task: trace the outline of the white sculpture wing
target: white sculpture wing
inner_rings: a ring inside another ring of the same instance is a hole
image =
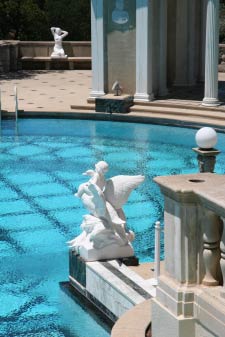
[[[120,209],[127,201],[129,196],[133,189],[134,189],[140,184],[144,181],[145,177],[141,175],[133,176],[118,175],[118,176],[113,177],[106,181],[106,184],[104,194],[106,200],[116,209]]]
[[[87,170],[86,172],[82,173],[82,175],[87,176],[91,176],[92,177],[95,173],[95,171],[93,170]]]

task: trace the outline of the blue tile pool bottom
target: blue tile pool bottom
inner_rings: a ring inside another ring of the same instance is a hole
[[[73,301],[60,291],[58,283],[68,279],[68,253],[66,242],[80,233],[81,216],[86,213],[79,200],[73,196],[79,184],[87,180],[80,174],[91,167],[99,160],[106,160],[110,166],[109,176],[120,174],[145,174],[146,180],[131,196],[125,208],[129,227],[137,234],[134,246],[136,254],[142,262],[152,260],[154,256],[154,222],[158,220],[163,221],[163,201],[158,188],[153,181],[154,176],[163,175],[198,172],[196,156],[193,152],[195,130],[190,129],[138,124],[69,120],[20,120],[16,129],[13,121],[3,121],[0,146],[0,263],[1,267],[0,280],[0,336],[41,337],[47,336],[84,337],[92,335],[99,337],[110,336],[106,326],[91,317],[90,313],[86,312],[80,303]],[[218,147],[222,152],[217,161],[216,172],[224,174],[225,166],[225,135],[220,133]],[[162,258],[163,256],[163,239],[162,241]]]

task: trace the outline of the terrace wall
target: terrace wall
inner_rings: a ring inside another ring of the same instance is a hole
[[[23,58],[42,58],[42,59],[50,57],[53,50],[54,45],[54,41],[22,41],[2,40],[0,43],[0,73],[3,72],[15,71],[23,69],[24,63],[22,62]],[[91,58],[91,41],[64,41],[63,46],[65,53],[71,58],[77,58],[78,63],[81,64],[84,59],[89,69],[90,62],[86,62]],[[40,60],[36,59],[33,63]]]

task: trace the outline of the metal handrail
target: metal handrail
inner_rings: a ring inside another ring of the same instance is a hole
[[[17,86],[14,87],[15,101],[15,119],[17,123],[18,120],[18,95]]]

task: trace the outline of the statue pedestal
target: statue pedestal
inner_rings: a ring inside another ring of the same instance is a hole
[[[219,150],[212,148],[213,149],[209,149],[193,148],[193,151],[197,153],[197,158],[198,162],[199,170],[200,173],[209,172],[214,173],[214,171],[216,160],[216,156],[221,153],[220,152]]]
[[[153,296],[155,296],[155,287],[148,282],[143,282],[143,278],[133,270],[125,265],[123,260],[97,261],[91,262],[87,262],[70,249],[69,258],[69,277],[70,291],[75,294],[78,293],[83,296],[83,299],[87,305],[90,303],[107,316],[113,323],[127,311],[136,305],[147,300]],[[131,260],[135,257],[124,259],[125,260]]]
[[[52,55],[54,56],[51,55],[51,58],[54,59],[66,59],[69,57],[67,55],[63,56],[59,56],[55,55],[56,56]]]
[[[133,96],[126,95],[116,96],[112,94],[108,94],[101,97],[95,99],[96,107],[96,112],[116,113],[127,113],[129,112],[129,108],[133,105]]]
[[[119,246],[115,244],[107,245],[109,246],[99,249],[94,249],[91,242],[89,245],[81,246],[79,249],[79,254],[81,258],[88,262],[104,260],[119,259],[131,257],[135,256],[134,255],[134,251],[131,245],[130,244],[123,246]]]

